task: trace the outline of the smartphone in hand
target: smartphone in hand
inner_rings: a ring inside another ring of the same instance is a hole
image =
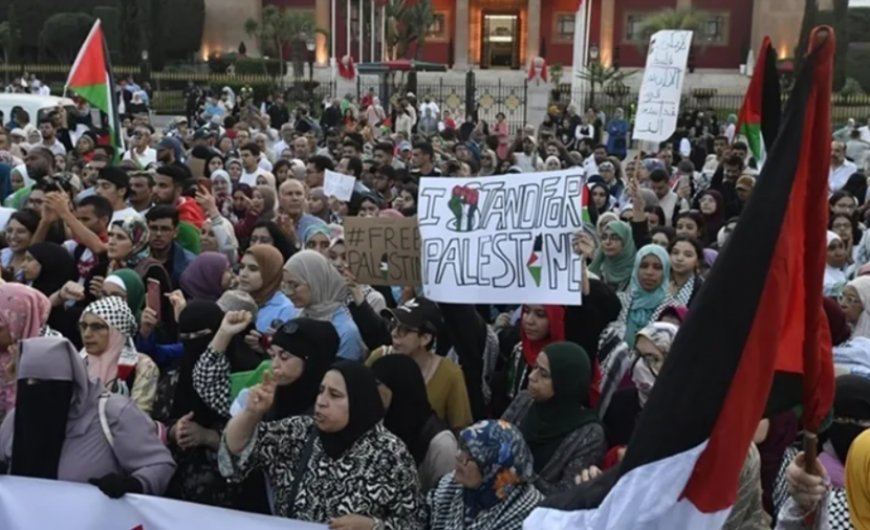
[[[146,306],[156,312],[158,322],[162,320],[161,308],[162,306],[162,292],[160,282],[152,278],[148,278],[147,285]]]

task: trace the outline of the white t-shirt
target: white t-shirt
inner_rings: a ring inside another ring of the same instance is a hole
[[[844,160],[843,164],[836,168],[831,167],[829,171],[829,187],[831,193],[838,191],[847,183],[849,178],[855,173],[857,172],[857,166],[853,163],[847,160]]]
[[[137,153],[136,158],[141,168],[144,168],[150,164],[156,163],[156,158],[157,154],[155,149],[148,147],[144,153]],[[128,150],[124,155],[123,160],[135,160],[132,156],[132,150]]]
[[[111,223],[118,221],[122,221],[128,217],[133,216],[137,216],[142,217],[142,215],[133,208],[129,206],[121,210],[114,211],[111,219]]]
[[[52,145],[47,145],[44,143],[40,144],[44,147],[48,149],[55,155],[66,156],[66,149],[64,145],[56,139]]]
[[[245,184],[252,187],[256,186],[256,181],[258,176],[267,172],[263,168],[258,166],[256,170],[252,173],[247,173],[244,169],[239,181],[240,184]]]

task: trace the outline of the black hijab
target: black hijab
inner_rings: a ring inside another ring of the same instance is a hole
[[[830,440],[837,457],[845,464],[849,448],[856,437],[864,431],[865,427],[856,423],[858,421],[865,422],[870,420],[870,380],[864,377],[855,375],[845,375],[837,377],[833,412],[833,420],[826,434],[826,438]]]
[[[429,401],[423,376],[416,362],[406,355],[388,355],[380,358],[372,365],[371,369],[380,384],[384,384],[392,393],[392,398],[384,420],[385,427],[401,439],[409,449],[418,466],[426,456],[432,438],[439,433],[431,429],[423,429],[432,418],[437,419]]]
[[[289,321],[276,331],[270,343],[303,360],[305,364],[301,376],[291,384],[277,386],[273,405],[265,420],[276,420],[296,415],[310,414],[316,400],[323,377],[335,361],[340,343],[339,337],[334,327],[330,322],[320,321],[308,318],[297,318]]]
[[[78,271],[74,259],[64,247],[55,243],[45,242],[39,242],[30,246],[28,252],[41,264],[41,271],[38,278],[33,281],[32,287],[40,291],[48,297],[61,289],[66,282],[78,279]]]
[[[339,361],[331,366],[330,370],[336,370],[343,378],[347,389],[348,411],[348,423],[343,430],[333,433],[318,431],[318,435],[326,453],[331,459],[338,459],[361,437],[373,428],[384,418],[385,413],[377,386],[377,382],[373,373],[366,366],[354,361]]]
[[[184,350],[179,366],[179,375],[174,394],[170,417],[176,419],[192,411],[196,422],[205,427],[211,427],[226,420],[222,416],[208,407],[193,388],[193,368],[219,329],[224,313],[215,302],[203,300],[192,300],[179,315],[179,334]]]

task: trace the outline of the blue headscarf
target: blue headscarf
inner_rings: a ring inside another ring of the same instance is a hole
[[[463,489],[463,498],[467,516],[473,518],[482,510],[488,509],[505,500],[520,486],[531,481],[534,475],[533,457],[520,431],[512,424],[503,420],[484,420],[468,427],[461,431],[459,436],[462,449],[473,459],[478,466],[482,477],[482,484],[476,489]]]
[[[640,249],[636,254],[628,292],[630,296],[630,300],[626,318],[626,331],[623,339],[630,347],[634,347],[636,333],[648,324],[657,308],[664,302],[667,296],[667,289],[670,279],[670,258],[665,248],[655,244],[648,244]],[[662,265],[662,280],[659,286],[653,291],[646,291],[640,284],[638,276],[642,260],[649,255],[657,257]]]

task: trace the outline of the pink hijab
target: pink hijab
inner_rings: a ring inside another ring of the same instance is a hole
[[[14,344],[21,340],[40,336],[49,316],[51,305],[47,297],[39,291],[25,285],[16,283],[5,283],[0,286],[0,327],[7,329]],[[0,348],[0,410],[1,416],[14,408],[16,384],[15,378],[10,372],[10,365],[13,360],[9,350]]]

